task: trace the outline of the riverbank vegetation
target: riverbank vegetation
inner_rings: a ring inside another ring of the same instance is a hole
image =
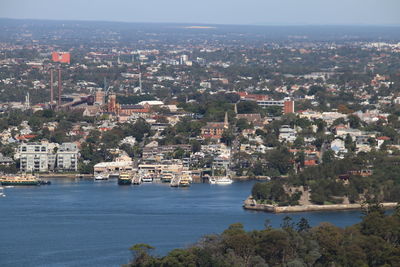
[[[170,266],[239,266],[253,267],[282,266],[363,266],[400,266],[400,206],[391,215],[387,215],[379,204],[372,204],[363,210],[363,217],[360,223],[343,229],[328,223],[323,223],[312,228],[304,217],[296,223],[289,217],[284,218],[280,228],[272,228],[267,222],[264,230],[245,231],[242,224],[238,223],[232,225],[221,234],[205,236],[196,244],[186,249],[177,249],[173,250],[163,257],[152,256],[151,252],[154,248],[146,244],[137,244],[132,247],[133,259],[127,266],[161,266],[165,267]]]

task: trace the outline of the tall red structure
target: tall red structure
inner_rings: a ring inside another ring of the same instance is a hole
[[[59,68],[58,71],[58,106],[61,106],[61,98],[62,88],[61,73],[61,68]]]
[[[54,82],[53,73],[53,69],[50,69],[50,105],[53,105],[54,101]]]
[[[119,105],[116,100],[116,95],[114,94],[110,94],[108,100],[108,112],[113,112],[118,113],[119,109]]]
[[[71,57],[69,52],[52,52],[52,61],[55,62],[65,63],[70,64],[70,59]]]
[[[292,100],[286,100],[284,101],[283,112],[285,114],[293,113],[295,112],[294,101]]]

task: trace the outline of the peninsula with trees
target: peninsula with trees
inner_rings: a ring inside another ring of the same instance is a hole
[[[358,209],[362,208],[365,203],[372,201],[378,201],[382,203],[382,207],[389,208],[395,207],[400,200],[399,192],[400,188],[400,178],[399,174],[400,170],[400,156],[396,154],[389,155],[381,151],[372,151],[368,153],[360,153],[340,159],[336,159],[326,156],[321,164],[307,168],[301,172],[291,174],[285,179],[277,178],[267,182],[257,183],[253,187],[251,195],[244,203],[244,208],[248,209],[269,211],[270,212],[290,212]]]

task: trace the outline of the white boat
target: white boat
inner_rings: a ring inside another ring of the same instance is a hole
[[[102,173],[95,175],[94,180],[108,180],[108,175],[103,173]]]
[[[217,177],[214,176],[210,178],[209,183],[212,184],[223,185],[228,184],[232,184],[233,182],[234,181],[230,178],[225,176]]]
[[[153,178],[150,176],[144,176],[141,178],[142,182],[153,182]]]
[[[0,186],[0,197],[6,197],[6,195],[5,195],[3,187]]]
[[[136,185],[140,185],[142,183],[142,179],[141,179],[140,175],[136,174],[134,174],[132,180],[132,184]]]

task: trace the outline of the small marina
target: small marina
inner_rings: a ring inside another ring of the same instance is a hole
[[[178,164],[141,164],[136,168],[132,168],[129,164],[124,166],[121,170],[110,169],[111,164],[102,163],[96,170],[96,166],[93,178],[96,181],[117,180],[118,185],[139,185],[143,183],[159,183],[168,184],[172,187],[190,187],[192,183],[206,183],[218,185],[228,185],[233,183],[233,179],[228,175],[216,176],[213,173],[211,177],[207,172],[203,172],[203,170],[190,170]],[[90,176],[84,174],[80,174],[75,177],[84,178],[91,178]],[[228,173],[227,169],[224,173]]]

